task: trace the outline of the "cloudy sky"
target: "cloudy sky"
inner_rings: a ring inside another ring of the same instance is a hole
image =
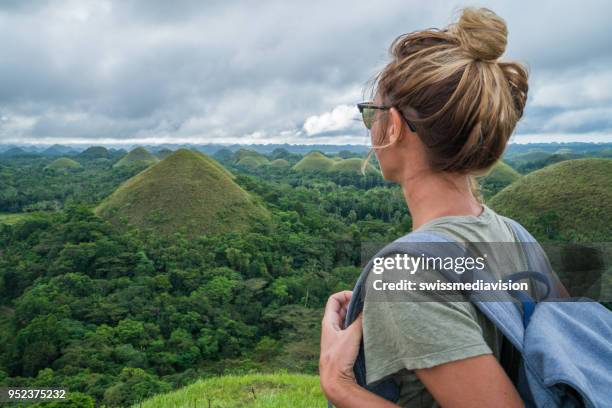
[[[0,2],[0,143],[258,143],[367,143],[366,131],[357,119],[354,104],[361,100],[368,80],[385,64],[389,43],[400,34],[424,28],[445,26],[463,5],[483,5],[489,7],[506,19],[509,27],[509,44],[504,58],[526,62],[531,71],[529,100],[524,118],[517,130],[513,141],[612,141],[612,27],[609,23],[612,7],[611,1],[488,1],[477,3],[414,0],[338,1],[214,1],[100,0],[52,1],[7,0]]]

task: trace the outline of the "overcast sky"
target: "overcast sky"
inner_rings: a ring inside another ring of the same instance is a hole
[[[386,63],[389,43],[400,34],[424,28],[445,26],[463,5],[482,5],[492,8],[509,23],[509,44],[504,58],[527,62],[531,73],[529,99],[525,116],[515,132],[514,141],[612,141],[612,1],[488,1],[476,3],[414,0],[322,1],[129,1],[53,1],[3,0],[0,5],[0,143],[271,143],[367,143],[366,133],[356,116],[355,103],[361,101],[367,81]]]

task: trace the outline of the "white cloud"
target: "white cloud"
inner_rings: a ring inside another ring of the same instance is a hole
[[[342,131],[342,130],[347,131],[355,129],[359,114],[358,110],[355,106],[343,105],[339,105],[329,112],[325,112],[319,115],[314,115],[307,118],[304,123],[303,128],[308,135],[314,135],[331,132]]]
[[[551,75],[541,79],[534,88],[531,106],[538,107],[556,107],[567,108],[598,105],[612,102],[612,70],[588,73],[583,70],[571,70],[570,73]]]
[[[367,2],[316,0],[305,2],[266,1],[257,4],[250,2],[136,0],[124,1],[96,0],[60,0],[52,2],[0,2],[0,47],[4,55],[0,70],[0,119],[0,143],[53,142],[132,143],[137,140],[212,143],[286,142],[291,143],[367,143],[363,124],[352,119],[366,83],[387,61],[387,47],[397,35],[421,28],[443,27],[463,4],[448,1],[386,0]],[[522,128],[525,134],[588,134],[609,129],[609,122],[597,120],[598,113],[605,114],[612,105],[612,44],[608,39],[612,30],[607,22],[612,11],[612,2],[601,0],[585,2],[555,2],[555,8],[546,2],[483,0],[479,3],[498,12],[508,23],[510,33],[505,58],[522,60],[531,67],[530,98]]]
[[[571,110],[564,111],[554,115],[544,123],[541,127],[543,131],[565,131],[578,130],[586,128],[604,128],[612,129],[612,107],[604,107],[600,108],[591,108]]]

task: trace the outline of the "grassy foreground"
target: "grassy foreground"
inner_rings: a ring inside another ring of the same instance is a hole
[[[190,408],[195,407],[214,408],[237,407],[270,408],[299,407],[324,407],[326,401],[320,389],[318,376],[309,375],[280,373],[282,374],[252,374],[240,376],[224,376],[202,380],[178,390],[170,393],[158,395],[139,404],[135,404],[133,408],[176,408],[181,407]]]

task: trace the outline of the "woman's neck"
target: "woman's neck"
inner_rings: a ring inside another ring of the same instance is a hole
[[[482,205],[473,195],[469,177],[464,175],[453,175],[434,173],[428,173],[406,177],[401,183],[403,192],[413,222],[413,231],[430,221],[443,216],[480,215],[484,209]]]

